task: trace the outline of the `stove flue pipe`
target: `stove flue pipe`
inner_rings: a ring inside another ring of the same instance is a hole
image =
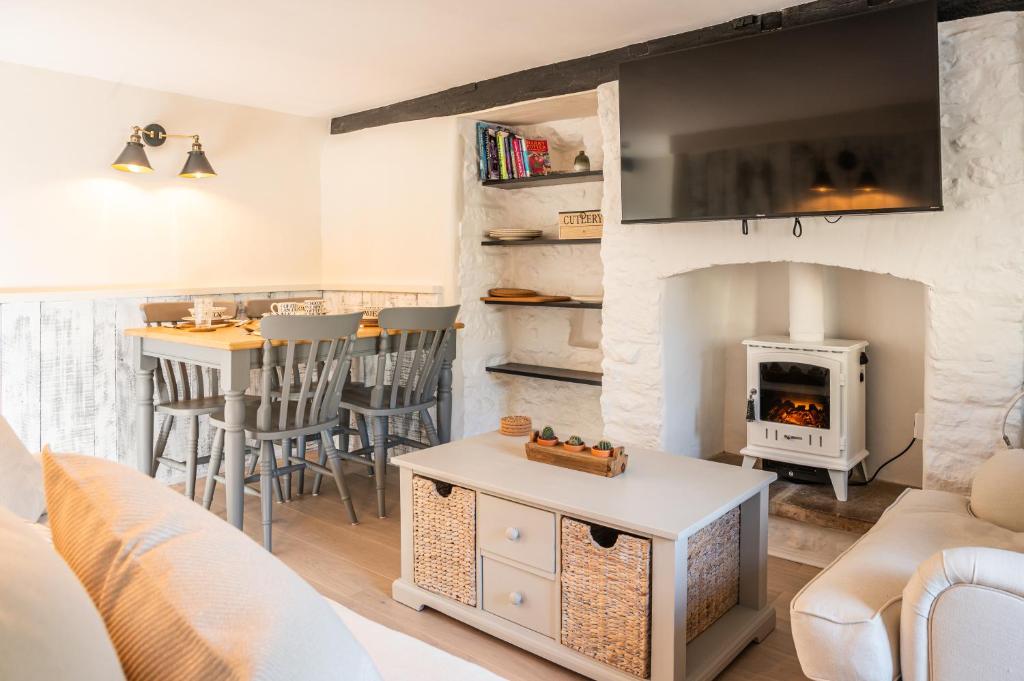
[[[791,340],[797,342],[821,342],[825,336],[825,298],[824,267],[820,265],[794,262],[789,264],[789,332]]]

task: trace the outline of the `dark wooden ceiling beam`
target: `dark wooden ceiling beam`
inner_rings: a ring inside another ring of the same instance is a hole
[[[388,124],[473,112],[529,100],[592,90],[600,84],[618,79],[618,64],[632,59],[669,52],[772,30],[797,26],[886,7],[908,4],[917,0],[817,0],[761,15],[748,15],[723,23],[583,57],[525,70],[453,88],[389,105],[333,118],[331,122],[331,134],[340,134]],[[938,0],[939,21],[946,21],[995,12],[1024,10],[1024,0]]]

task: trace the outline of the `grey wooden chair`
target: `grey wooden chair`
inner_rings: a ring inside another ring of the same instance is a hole
[[[416,448],[424,448],[440,444],[434,423],[428,410],[436,405],[436,394],[443,357],[449,343],[455,343],[455,323],[459,306],[429,308],[425,307],[391,308],[380,311],[379,325],[389,341],[385,351],[378,355],[373,384],[354,384],[345,389],[341,402],[341,443],[344,451],[349,435],[359,435],[365,444],[367,419],[372,425],[372,446],[341,454],[342,458],[371,466],[375,477],[379,517],[386,517],[385,502],[385,481],[388,452],[395,446],[404,445]],[[388,426],[390,417],[417,414],[429,441],[425,443],[403,436],[389,435]],[[356,416],[357,430],[348,428],[351,413]],[[363,457],[372,452],[372,461]]]
[[[268,316],[261,321],[261,335],[265,338],[259,403],[247,405],[244,428],[246,438],[261,442],[259,475],[247,476],[245,491],[260,495],[265,549],[271,550],[272,495],[271,486],[280,477],[308,467],[320,473],[333,476],[351,522],[356,525],[357,519],[341,467],[341,460],[328,433],[339,424],[339,402],[350,371],[351,355],[362,313],[311,317],[303,316]],[[327,450],[328,467],[292,454],[292,440],[319,435]],[[223,447],[222,435],[212,452],[207,481],[210,488],[218,481],[224,482],[219,474]],[[286,382],[277,387],[275,377],[277,364],[288,377],[301,366],[299,385]],[[211,423],[222,433],[225,426],[223,411],[211,416]],[[283,454],[281,466],[275,465],[275,442],[280,443]],[[271,341],[286,341],[285,345],[274,347]],[[259,482],[258,492],[247,486]],[[292,391],[297,388],[299,394],[293,399]],[[274,361],[284,354],[283,362]]]
[[[181,362],[164,359],[158,362],[154,375],[156,402],[154,410],[165,417],[157,433],[150,473],[154,477],[161,465],[186,473],[185,494],[194,501],[197,467],[208,462],[209,456],[199,457],[199,419],[224,409],[224,398],[218,394],[219,375],[216,369],[207,369]],[[156,326],[181,322],[189,313],[192,302],[153,302],[140,304],[146,326]],[[180,418],[188,421],[188,444],[182,460],[165,455],[166,445],[175,421]],[[237,309],[235,301],[215,301],[215,306],[224,308],[224,317],[233,317]]]
[[[244,302],[243,309],[245,316],[250,319],[259,319],[271,312],[271,306],[273,303],[290,302],[303,302],[312,298],[308,294],[307,296],[282,298],[269,298],[249,299]],[[315,298],[319,296],[311,296]]]

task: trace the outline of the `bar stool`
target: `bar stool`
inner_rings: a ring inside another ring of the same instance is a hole
[[[383,309],[379,316],[382,337],[387,340],[385,351],[378,355],[373,385],[354,384],[345,389],[341,399],[341,442],[347,443],[348,435],[365,435],[367,419],[372,425],[373,445],[351,452],[341,452],[341,458],[373,467],[376,484],[378,517],[385,518],[385,480],[388,451],[399,444],[422,449],[440,444],[434,423],[428,410],[436,405],[436,395],[442,362],[449,343],[455,342],[455,323],[460,305],[448,307],[416,307]],[[423,426],[429,443],[387,433],[389,417],[416,413]],[[350,413],[356,415],[358,430],[348,428]],[[360,456],[372,452],[372,462]]]
[[[362,314],[311,316],[268,316],[261,321],[261,335],[265,338],[259,403],[247,403],[244,428],[246,438],[261,442],[260,474],[246,477],[244,491],[260,496],[264,546],[271,551],[272,494],[271,484],[281,477],[306,468],[334,477],[351,523],[356,524],[357,519],[341,466],[341,459],[328,433],[339,424],[339,402],[350,371],[351,355]],[[292,455],[291,440],[319,435],[327,450],[329,467]],[[207,482],[210,489],[217,481],[224,482],[219,473],[223,448],[223,435],[212,450]],[[297,385],[287,382],[275,387],[275,361],[283,351],[284,361],[280,364],[286,377],[299,370],[301,377]],[[211,417],[211,422],[221,434],[226,426],[222,410]],[[280,442],[283,453],[283,465],[276,466],[275,442]],[[259,491],[251,490],[247,484],[259,482]],[[273,341],[284,341],[285,345],[276,348]],[[293,398],[292,391],[297,388],[299,393]]]
[[[208,379],[204,381],[203,368],[183,362],[160,359],[154,372],[155,392],[159,401],[154,407],[155,412],[165,417],[158,432],[149,474],[155,476],[160,465],[185,473],[186,479],[185,495],[194,500],[197,470],[198,466],[208,462],[210,457],[199,457],[199,419],[224,409],[224,397],[218,394],[219,371],[215,369],[208,369]],[[157,326],[184,321],[193,304],[189,302],[153,302],[140,304],[146,326]],[[176,418],[188,419],[188,445],[183,461],[164,455],[170,433]],[[237,307],[234,301],[215,301],[214,306],[224,308],[224,316],[229,318],[235,315]],[[219,431],[214,437],[224,437]]]

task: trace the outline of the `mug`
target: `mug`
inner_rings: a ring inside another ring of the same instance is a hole
[[[271,304],[270,308],[272,314],[285,315],[295,315],[303,313],[303,307],[301,303],[295,302],[276,302]]]
[[[303,302],[306,315],[323,315],[327,313],[326,302],[324,299],[310,299]]]
[[[200,327],[210,326],[213,322],[215,309],[213,300],[204,299],[195,299],[193,302],[193,307],[189,309],[191,310],[195,326]]]

